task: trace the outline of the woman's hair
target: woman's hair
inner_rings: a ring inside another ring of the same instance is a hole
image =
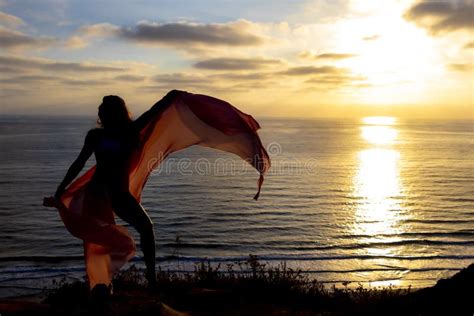
[[[103,96],[102,104],[99,107],[98,117],[99,115],[98,124],[105,128],[118,128],[127,127],[132,121],[131,116],[126,106],[125,101],[120,97],[115,95]]]

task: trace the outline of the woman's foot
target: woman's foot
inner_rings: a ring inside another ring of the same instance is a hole
[[[111,293],[111,286],[107,286],[106,284],[96,284],[90,292],[89,296],[88,307],[89,311],[92,312],[102,314],[106,314],[109,309],[109,304]]]
[[[149,289],[155,289],[157,285],[156,278],[156,276],[154,272],[149,273],[147,270],[146,275],[146,277]]]

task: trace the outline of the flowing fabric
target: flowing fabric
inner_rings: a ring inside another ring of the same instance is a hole
[[[251,164],[260,174],[257,185],[258,189],[254,199],[258,198],[263,181],[263,176],[270,166],[270,159],[260,140],[257,131],[260,127],[256,120],[224,101],[209,96],[182,92],[168,105],[153,116],[140,132],[140,148],[132,155],[129,173],[129,191],[140,202],[142,190],[151,172],[155,168],[170,154],[193,145],[199,145],[217,149],[236,154]],[[97,284],[110,284],[113,276],[135,253],[136,248],[132,237],[125,227],[115,224],[113,210],[107,195],[88,186],[95,170],[95,165],[70,185],[59,200],[51,198],[45,200],[44,204],[58,208],[62,220],[71,234],[83,240],[86,269],[91,289]]]

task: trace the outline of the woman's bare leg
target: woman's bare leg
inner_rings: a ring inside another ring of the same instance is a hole
[[[137,230],[140,235],[140,239],[141,249],[142,249],[147,270],[146,277],[150,286],[154,286],[156,282],[155,263],[155,238],[152,221],[144,209],[129,192],[115,192],[111,194],[111,203],[115,213],[123,220],[133,226]]]

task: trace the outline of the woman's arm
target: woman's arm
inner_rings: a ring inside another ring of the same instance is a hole
[[[142,130],[156,114],[162,111],[168,107],[180,94],[186,93],[185,91],[175,90],[171,90],[167,95],[153,105],[149,110],[145,112],[133,122],[138,131]]]
[[[78,175],[93,152],[94,148],[95,132],[94,130],[90,130],[87,135],[82,149],[80,153],[76,159],[71,165],[66,174],[63,180],[58,187],[55,194],[55,197],[58,198],[64,193],[65,189],[74,178]]]

